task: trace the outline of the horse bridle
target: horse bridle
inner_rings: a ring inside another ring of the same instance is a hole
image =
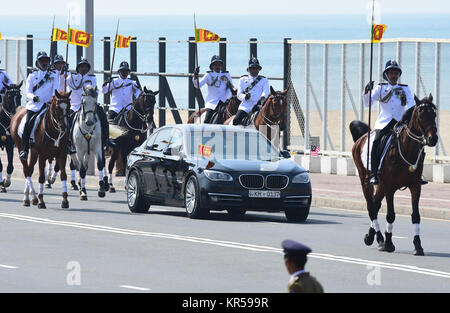
[[[58,130],[58,138],[55,139],[48,134],[47,130],[44,126],[45,135],[51,139],[54,143],[54,147],[59,147],[59,143],[62,138],[64,137],[67,132],[66,130],[62,130],[61,125],[57,119],[51,114],[50,110],[51,104],[48,107],[48,111],[45,116],[49,115],[53,126],[54,127]],[[62,98],[56,98],[56,102],[55,105],[57,106],[61,103],[66,103],[68,107],[70,103],[70,99],[68,97],[64,97]],[[67,120],[67,109],[63,111],[63,117],[66,122]]]
[[[260,112],[263,118],[264,122],[267,126],[275,125],[279,125],[281,121],[280,122],[280,118],[284,112],[283,111],[285,110],[280,110],[280,111],[277,115],[270,117],[276,121],[271,120],[269,117],[268,117],[263,114],[263,111],[262,108]],[[279,100],[279,102],[282,108],[283,108],[283,106],[285,95],[284,95],[277,93],[276,95],[272,95],[268,98],[267,102],[271,101],[272,103],[273,106],[275,102],[275,100]]]
[[[143,125],[141,129],[135,128],[131,126],[128,120],[128,111],[125,115],[124,113],[124,118],[125,122],[130,129],[136,131],[140,131],[138,132],[144,133],[148,130],[147,119],[150,114],[150,111],[146,111],[145,109],[146,101],[146,97],[150,97],[155,96],[150,92],[145,92],[145,90],[142,94],[144,106],[144,112],[139,112],[136,108],[136,102],[135,102],[130,111],[133,111],[138,117],[142,124]],[[152,123],[153,121],[153,115],[152,117]],[[127,105],[128,106],[131,104]]]
[[[14,99],[13,102],[13,107],[14,109],[20,106],[20,99],[18,104],[16,100],[21,98],[20,89],[11,89],[6,92],[4,97],[8,99],[8,103],[11,98]],[[16,112],[10,111],[3,104],[2,109],[2,111],[6,116],[10,121],[15,113]],[[7,126],[3,125],[0,121],[0,126],[4,129],[7,136],[10,135],[9,128],[10,130],[10,125],[8,124]],[[12,97],[10,97],[10,93],[13,93]]]

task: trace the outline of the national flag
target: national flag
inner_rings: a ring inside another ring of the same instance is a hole
[[[317,154],[320,152],[320,148],[318,146],[312,145],[311,148],[311,156],[316,157],[320,156]]]
[[[212,148],[213,147],[202,144],[199,144],[198,147],[198,154],[204,157],[209,158],[211,156],[212,150]]]
[[[67,32],[63,30],[57,28],[53,28],[52,35],[52,41],[66,41],[67,39]]]
[[[68,43],[78,45],[78,46],[89,47],[91,40],[92,35],[83,31],[78,30],[69,28],[67,39]]]
[[[131,40],[132,38],[131,36],[127,37],[119,35],[117,35],[116,38],[115,43],[115,47],[118,48],[128,48]]]
[[[375,24],[373,25],[372,34],[372,42],[377,43],[379,43],[381,40],[386,28],[387,28],[387,25],[381,24]]]
[[[1,32],[0,34],[0,41],[1,39]]]
[[[220,37],[216,34],[213,33],[208,30],[204,29],[196,28],[195,31],[195,41],[198,42],[216,42],[220,41]]]

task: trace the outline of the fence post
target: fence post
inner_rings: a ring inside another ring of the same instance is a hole
[[[188,73],[193,74],[195,67],[195,37],[188,37]],[[188,77],[188,108],[193,110],[189,110],[188,115],[189,116],[195,112],[196,104],[195,95],[196,91],[192,81],[192,76]]]
[[[33,62],[33,35],[29,34],[27,36],[27,76],[32,72]]]
[[[249,43],[250,49],[250,57],[249,59],[253,58],[251,57],[256,57],[257,59],[257,39],[255,38],[250,38],[250,45]]]
[[[359,100],[359,108],[360,106],[359,115],[359,119],[364,122],[364,116],[365,118],[364,111],[363,91],[365,87],[365,44],[361,42],[360,47],[360,84],[359,95],[360,93]]]
[[[159,107],[164,109],[159,109],[159,127],[165,126],[166,122],[165,101],[167,92],[166,91],[163,77],[159,75]],[[165,73],[166,69],[166,38],[164,37],[159,37],[159,73]]]
[[[111,50],[110,43],[110,37],[104,37],[103,47],[104,61],[103,67],[104,71],[103,78],[104,82],[108,77],[109,79],[109,73],[107,73],[111,70],[110,65],[111,67],[111,62],[110,57],[111,59],[110,48]],[[104,104],[110,104],[110,95],[108,94],[104,94],[103,98],[104,100]]]
[[[419,99],[420,97],[420,58],[421,48],[421,44],[420,42],[416,42],[416,46],[415,65],[415,73],[416,77],[415,82],[415,93]]]
[[[81,46],[76,46],[76,61],[74,65],[75,68],[77,64],[81,61],[81,57],[83,56],[83,47]]]
[[[51,64],[53,64],[53,60],[56,55],[58,54],[57,41],[51,41],[50,50],[50,54]],[[66,60],[65,60],[66,62],[68,61]]]
[[[323,143],[322,150],[327,150],[328,146],[328,100],[328,45],[324,43],[323,50],[323,113],[322,136],[322,141]]]
[[[290,86],[291,78],[290,65],[291,47],[288,41],[292,38],[284,38],[284,47],[283,45],[284,53],[284,58],[283,81],[283,90],[293,87]],[[291,105],[289,101],[289,97],[287,97],[287,104],[285,120],[285,129],[283,132],[283,149],[286,150],[288,145],[290,145],[290,127],[291,109]]]
[[[304,131],[305,141],[304,139],[305,148],[304,146],[305,151],[309,151],[310,149],[310,133],[309,129],[310,123],[310,113],[309,98],[310,68],[310,46],[309,44],[305,44],[305,120]]]
[[[341,67],[341,132],[340,130],[341,136],[341,144],[340,151],[343,152],[345,151],[345,134],[346,126],[345,128],[346,115],[345,94],[345,90],[346,68],[346,44],[342,44]]]
[[[440,43],[436,42],[435,45],[435,85],[434,104],[435,102],[437,108],[436,117],[436,126],[439,131],[440,121],[440,53]],[[435,148],[435,153],[436,157],[440,153],[439,148],[439,144],[441,143],[438,143]],[[439,141],[442,143],[442,140]]]
[[[137,37],[133,37],[131,38],[130,47],[130,68],[131,72],[137,72]]]
[[[219,49],[219,55],[223,61],[223,65],[222,70],[225,71],[226,71],[226,67],[227,49],[226,38],[220,38]]]

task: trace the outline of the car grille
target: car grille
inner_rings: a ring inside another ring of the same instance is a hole
[[[287,176],[281,175],[270,175],[266,177],[266,187],[270,189],[282,189],[286,187],[288,183],[289,179]]]
[[[262,175],[250,174],[244,174],[239,177],[240,184],[245,188],[252,189],[259,189],[264,187],[264,178]]]

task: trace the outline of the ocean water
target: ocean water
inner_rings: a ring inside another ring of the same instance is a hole
[[[258,58],[263,68],[261,74],[271,77],[283,77],[283,38],[303,40],[343,40],[368,39],[370,28],[366,20],[366,15],[334,15],[326,16],[312,15],[310,16],[197,16],[197,27],[209,29],[229,41],[227,48],[227,68],[233,76],[245,75],[249,57],[249,38],[258,38]],[[158,72],[158,37],[164,37],[168,40],[167,49],[166,73],[186,73],[188,69],[188,37],[193,35],[193,16],[158,16],[136,17],[120,16],[119,34],[138,37],[138,72]],[[450,15],[382,15],[382,23],[389,25],[383,38],[448,38],[450,34]],[[33,49],[34,57],[39,50],[49,51],[53,15],[47,17],[3,17],[0,21],[0,31],[3,37],[24,37],[31,33],[35,38]],[[329,79],[328,96],[330,109],[339,109],[341,78],[340,71],[341,65],[340,46],[331,46],[329,52]],[[95,70],[103,70],[103,43],[101,39],[105,36],[114,37],[118,17],[102,17],[95,17],[94,34],[95,58]],[[358,103],[360,90],[359,73],[359,45],[350,45],[347,49],[347,80],[352,98]],[[434,44],[423,44],[421,54],[421,73],[423,85],[419,93],[434,92]],[[450,93],[446,91],[450,85],[450,44],[442,44],[441,57],[441,93],[440,102],[442,109],[450,109]],[[300,98],[304,92],[304,45],[293,45],[292,56],[294,86]],[[322,87],[322,45],[311,45],[311,83],[320,101]],[[413,87],[415,82],[415,44],[404,44],[402,54],[403,82]],[[167,78],[178,107],[187,108],[188,78]],[[219,54],[219,45],[215,43],[199,43],[198,48],[201,73],[207,70],[212,54]],[[381,64],[378,59],[378,51],[375,47],[374,78],[378,81],[380,64],[384,67],[386,60],[396,57],[396,44],[385,44]],[[15,56],[16,46],[14,41],[10,41],[6,52],[8,56],[7,70],[15,81]],[[122,60],[129,61],[129,49],[117,49],[114,65],[114,70]],[[140,77],[141,84],[153,90],[158,89],[158,79],[154,77]],[[76,46],[69,45],[69,59],[70,68],[75,68]],[[55,26],[64,30],[67,26],[66,18],[57,16]],[[369,80],[369,50],[366,46],[366,58],[365,81]],[[0,61],[5,59],[4,40],[0,40]],[[24,66],[26,59],[24,42],[22,42],[20,60]],[[58,53],[65,55],[66,43],[58,42]],[[281,89],[283,83],[279,81],[270,81],[275,89]],[[84,29],[83,21],[81,25],[71,25],[77,29]],[[102,84],[102,75],[97,75],[98,84]],[[350,95],[346,95],[349,107],[351,102]],[[4,61],[0,67],[5,68]]]

